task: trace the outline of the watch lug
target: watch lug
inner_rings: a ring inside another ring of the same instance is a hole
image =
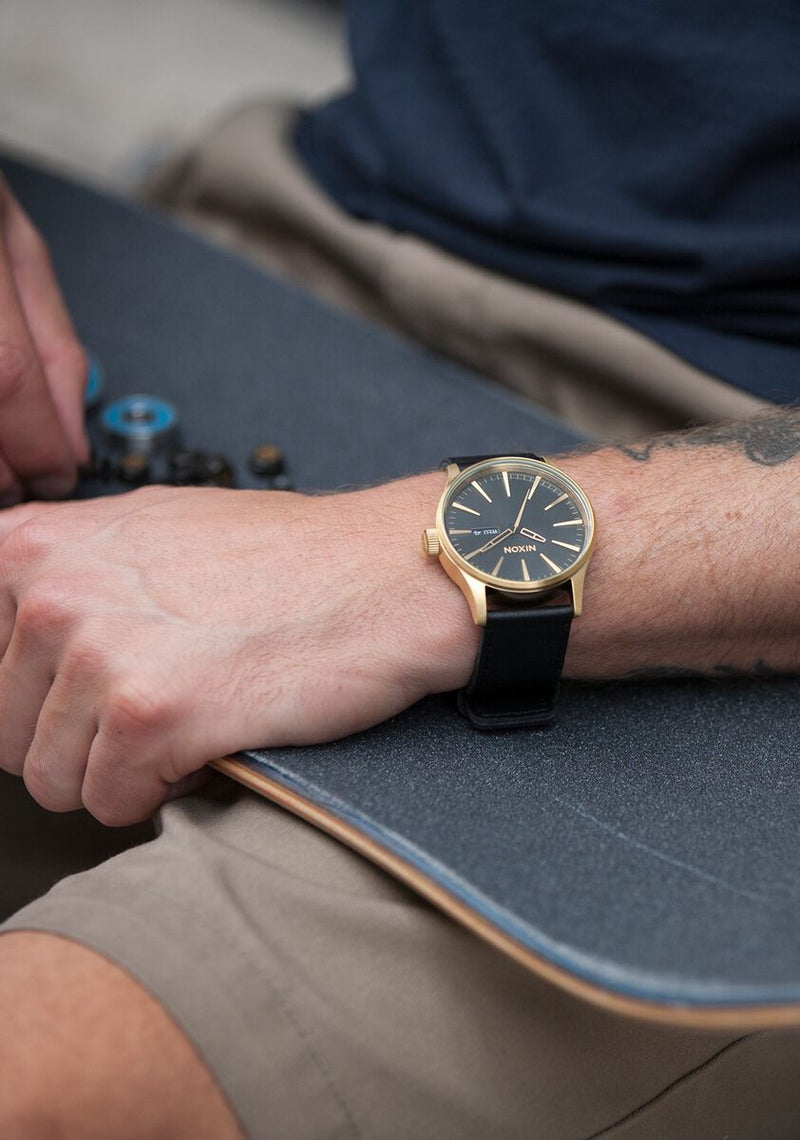
[[[440,557],[440,562],[449,577],[465,595],[469,606],[472,617],[476,625],[485,626],[487,621],[487,608],[486,587],[484,583],[477,580],[466,574],[442,553]]]
[[[446,473],[446,485],[449,486],[460,473],[460,469],[458,465],[454,463],[447,464]]]
[[[573,603],[573,608],[575,616],[579,616],[582,614],[585,577],[588,567],[588,562],[579,570],[570,581],[570,586],[572,591]]]

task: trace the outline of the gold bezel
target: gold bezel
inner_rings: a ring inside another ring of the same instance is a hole
[[[553,590],[573,579],[586,565],[592,553],[595,535],[595,518],[591,504],[585,493],[575,480],[560,468],[546,461],[517,456],[500,456],[478,462],[462,469],[447,484],[439,502],[436,517],[436,527],[441,547],[439,558],[443,563],[445,558],[465,575],[507,595],[532,596]],[[583,550],[574,563],[560,574],[541,579],[524,582],[496,577],[474,568],[457,552],[448,536],[444,521],[445,506],[463,486],[468,484],[479,475],[500,472],[504,469],[531,471],[543,474],[555,473],[582,507],[587,527],[587,539]]]

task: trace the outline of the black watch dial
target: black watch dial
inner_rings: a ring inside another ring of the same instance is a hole
[[[478,574],[520,585],[555,578],[571,570],[587,550],[592,538],[591,508],[577,486],[549,466],[532,461],[519,466],[503,465],[478,469],[471,480],[457,479],[443,509],[444,529],[454,550]]]

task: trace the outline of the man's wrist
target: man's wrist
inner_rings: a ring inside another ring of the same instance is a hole
[[[416,650],[416,666],[426,668],[425,692],[450,691],[466,686],[472,675],[480,644],[481,629],[473,622],[465,596],[443,571],[438,561],[422,555],[419,544],[420,531],[432,524],[445,482],[444,473],[436,472],[399,481],[385,489],[395,501],[391,509],[404,519],[404,553],[396,552],[408,578],[401,593],[407,600],[409,628]],[[587,677],[619,676],[625,670],[625,638],[619,634],[619,622],[624,619],[624,606],[614,600],[613,591],[619,568],[618,555],[626,544],[620,538],[626,532],[620,521],[629,513],[635,495],[628,462],[610,448],[598,452],[574,454],[551,459],[583,487],[594,506],[597,518],[598,538],[586,581],[583,615],[574,621],[564,676]],[[628,522],[627,532],[636,531]]]
[[[377,509],[379,516],[389,521],[382,540],[381,575],[384,589],[389,591],[384,603],[393,609],[396,621],[396,636],[403,651],[410,684],[428,694],[459,689],[467,683],[473,669],[480,639],[480,631],[473,622],[463,595],[442,570],[440,564],[422,554],[420,532],[432,523],[446,481],[442,471],[423,475],[410,477],[364,493],[368,511]],[[378,495],[381,501],[373,508],[369,497]]]

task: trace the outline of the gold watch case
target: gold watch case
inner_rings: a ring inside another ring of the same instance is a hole
[[[583,606],[584,582],[595,540],[595,519],[591,503],[582,488],[565,471],[546,461],[519,456],[497,456],[460,469],[455,463],[447,466],[447,482],[438,505],[435,526],[422,532],[422,546],[424,553],[439,560],[446,573],[466,596],[474,622],[478,625],[486,625],[488,607],[487,590],[492,590],[507,602],[521,602],[539,598],[543,599],[562,587],[571,591],[575,616],[580,616]],[[444,515],[448,504],[462,488],[478,477],[501,472],[505,470],[532,472],[557,478],[578,505],[586,527],[586,537],[582,550],[575,562],[562,572],[543,579],[520,582],[502,579],[481,571],[470,565],[455,549],[447,534]]]

